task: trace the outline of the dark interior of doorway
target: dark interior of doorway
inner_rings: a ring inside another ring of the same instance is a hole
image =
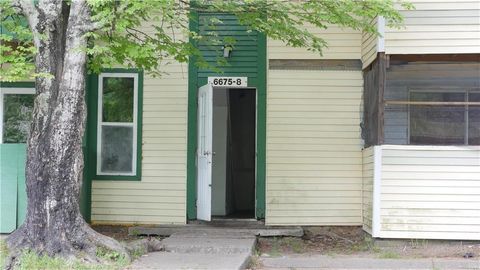
[[[227,218],[255,218],[255,203],[256,127],[256,91],[253,89],[226,89],[224,90],[214,90],[213,135],[213,150],[216,154],[213,160],[212,201],[212,214],[214,217]]]

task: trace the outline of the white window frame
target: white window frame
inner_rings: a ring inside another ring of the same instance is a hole
[[[7,94],[30,94],[34,95],[36,92],[35,93],[35,88],[25,87],[0,87],[0,144],[3,144],[3,136],[4,108],[4,95]]]
[[[138,129],[137,131],[138,119],[138,89],[139,77],[138,73],[123,73],[108,72],[99,74],[98,79],[98,100],[97,123],[97,159],[96,174],[100,176],[106,176],[110,175],[117,176],[133,176],[137,175],[137,151],[138,147],[137,143]],[[132,145],[132,173],[119,172],[109,173],[101,171],[102,139],[102,126],[117,126],[132,127],[133,131]],[[103,78],[134,78],[134,89],[133,112],[133,123],[103,122]]]

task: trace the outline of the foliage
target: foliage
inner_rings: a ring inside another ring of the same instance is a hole
[[[222,43],[235,44],[235,39],[219,40],[213,36],[205,37],[189,30],[189,20],[194,12],[218,12],[236,14],[240,22],[251,30],[259,31],[274,39],[282,40],[290,46],[303,47],[321,53],[323,48],[328,45],[322,38],[309,32],[305,26],[312,25],[326,29],[330,24],[376,33],[375,27],[370,23],[376,16],[382,16],[388,19],[389,25],[398,26],[402,21],[400,14],[395,8],[395,3],[408,9],[411,5],[400,0],[339,0],[289,1],[275,0],[271,1],[257,0],[228,1],[218,0],[202,0],[192,1],[192,5],[182,0],[159,0],[155,1],[133,0],[124,1],[110,0],[88,0],[92,10],[92,20],[97,27],[87,34],[90,41],[87,48],[80,48],[88,53],[90,62],[88,64],[89,70],[98,73],[101,69],[120,65],[142,69],[154,75],[161,75],[161,65],[173,61],[186,62],[191,57],[195,57],[198,66],[207,66],[194,44],[199,41],[207,40],[211,43]],[[34,74],[32,60],[36,51],[31,41],[32,36],[24,20],[11,5],[9,0],[2,0],[0,4],[0,20],[3,31],[0,35],[2,57],[0,61],[2,72],[0,80],[7,81],[18,80],[33,75],[37,76],[46,74]],[[221,24],[221,20],[213,18],[211,24]]]
[[[103,122],[133,122],[134,86],[134,81],[132,78],[116,77],[107,77],[103,79]]]
[[[4,240],[0,240],[0,268],[4,266],[5,262],[9,252],[8,249],[6,242]]]
[[[32,34],[24,17],[13,9],[8,1],[0,1],[0,56],[0,67],[1,65],[0,81],[12,81],[30,78],[36,74],[34,72],[35,68],[33,61],[36,50],[32,43]]]
[[[392,251],[385,251],[381,253],[378,256],[378,258],[383,259],[398,259],[402,257],[397,253]]]
[[[96,256],[107,261],[115,262],[116,263],[120,265],[126,265],[128,262],[126,258],[116,251],[112,250],[102,247],[98,247],[96,250]]]
[[[27,139],[31,120],[32,119],[33,103],[34,95],[22,94],[8,94],[4,96],[4,110],[3,143],[25,143]]]
[[[113,259],[107,256],[114,254],[112,253],[106,253],[106,256],[99,255],[99,258],[104,259],[112,262],[101,264],[88,264],[78,260],[67,260],[62,258],[56,257],[51,257],[44,255],[39,255],[32,251],[25,251],[21,256],[18,265],[15,269],[22,270],[40,269],[59,270],[67,269],[78,270],[111,270],[120,269],[124,268],[127,264],[126,260],[122,260],[120,257]]]
[[[59,258],[54,258],[44,255],[38,255],[34,252],[30,251],[26,251],[21,256],[16,269],[22,270],[33,269],[50,269],[54,270],[67,269],[89,269],[85,266],[84,266],[77,262],[69,262],[63,259]]]

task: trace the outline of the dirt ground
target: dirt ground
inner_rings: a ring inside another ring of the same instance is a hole
[[[138,236],[134,236],[128,235],[128,227],[126,226],[117,225],[113,226],[109,225],[93,225],[92,228],[96,231],[100,233],[108,236],[120,241],[126,242],[138,239],[143,237]]]
[[[270,256],[275,257],[287,254],[322,254],[334,256],[351,255],[363,257],[390,258],[428,258],[432,257],[439,258],[476,258],[480,257],[480,241],[452,241],[430,240],[374,240],[359,227],[341,226],[336,226],[332,227],[304,227],[305,234],[302,238],[290,237],[263,237],[258,239],[257,246],[257,256]],[[141,238],[143,236],[128,236],[128,227],[124,226],[93,225],[94,230],[123,242],[127,242]]]
[[[257,254],[260,256],[280,256],[286,254],[300,253],[303,254],[322,254],[335,256],[350,255],[365,257],[388,258],[424,258],[428,257],[443,258],[474,258],[480,255],[480,242],[426,240],[374,240],[359,227],[340,227],[304,227],[305,233],[303,238],[286,237],[280,238],[271,237],[269,238],[259,238],[257,246]]]

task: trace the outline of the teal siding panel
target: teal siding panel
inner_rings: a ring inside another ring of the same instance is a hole
[[[1,203],[0,208],[0,233],[9,233],[15,230],[17,226],[17,191],[18,157],[19,153],[17,144],[0,144],[0,193],[1,197],[0,199]]]
[[[26,180],[25,176],[26,156],[26,144],[17,144],[17,154],[18,152],[17,159],[17,228],[24,222],[26,216],[27,206]]]

